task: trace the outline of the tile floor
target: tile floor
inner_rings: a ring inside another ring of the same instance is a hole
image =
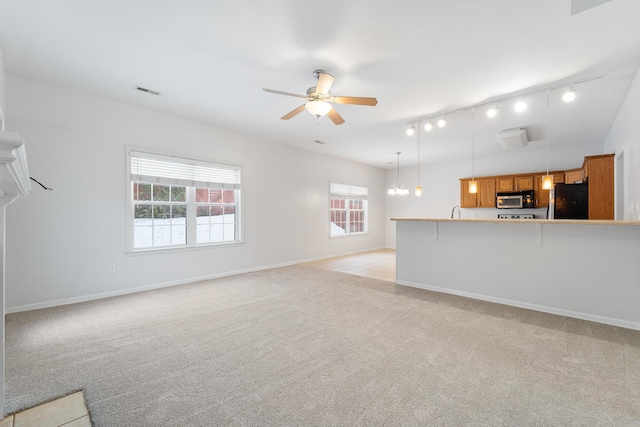
[[[77,392],[70,395],[15,414],[0,420],[0,427],[91,427],[91,422],[82,392]],[[395,249],[384,249],[316,261],[309,264],[322,268],[387,281],[395,282]]]
[[[0,420],[0,427],[91,427],[91,422],[82,392],[77,392],[64,397],[26,410]]]
[[[310,264],[319,267],[331,270],[393,282],[396,280],[396,252],[392,249],[383,249],[372,251],[311,262]]]

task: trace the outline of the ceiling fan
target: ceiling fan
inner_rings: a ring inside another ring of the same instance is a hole
[[[338,96],[333,96],[329,91],[335,77],[321,70],[317,70],[312,74],[317,78],[318,82],[316,86],[308,88],[305,95],[291,93],[271,89],[263,88],[264,91],[277,94],[303,98],[309,101],[281,117],[282,120],[288,120],[300,113],[305,109],[317,117],[328,115],[335,125],[339,125],[345,122],[338,112],[333,108],[331,104],[344,104],[374,106],[378,103],[376,98],[366,97]]]

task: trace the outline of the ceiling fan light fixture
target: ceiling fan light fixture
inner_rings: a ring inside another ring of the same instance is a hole
[[[333,107],[329,102],[323,101],[315,100],[313,101],[309,101],[305,106],[305,107],[309,113],[317,117],[325,116]]]

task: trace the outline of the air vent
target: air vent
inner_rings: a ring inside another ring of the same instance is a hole
[[[142,92],[148,93],[154,95],[159,95],[162,93],[160,92],[148,89],[143,87],[137,86],[136,89]]]
[[[526,130],[517,128],[500,131],[497,135],[498,139],[502,146],[506,149],[522,148],[528,145],[528,140]]]

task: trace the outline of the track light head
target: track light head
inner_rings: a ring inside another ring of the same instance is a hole
[[[426,131],[431,131],[433,129],[433,125],[431,121],[430,121],[426,123],[425,122],[424,129]]]
[[[408,136],[413,136],[415,132],[415,124],[411,124],[411,125],[407,130],[406,132]]]
[[[438,127],[442,128],[443,127],[447,124],[447,122],[446,118],[442,117],[444,118],[439,119],[437,123]]]
[[[563,101],[568,103],[573,101],[576,97],[576,93],[572,86],[568,91],[564,93],[562,97]]]
[[[496,116],[498,112],[498,110],[497,105],[488,109],[486,114],[487,114],[488,117],[492,118]]]
[[[522,100],[521,100],[517,102],[514,107],[515,111],[519,112],[523,112],[527,107],[527,103]]]

